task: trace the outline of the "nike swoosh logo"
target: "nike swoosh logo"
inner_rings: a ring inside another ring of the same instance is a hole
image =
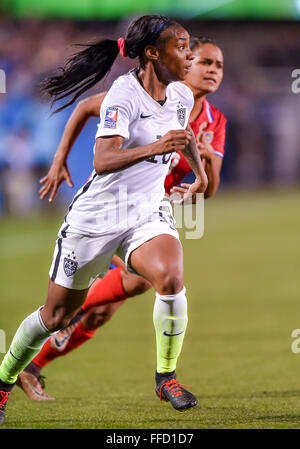
[[[176,336],[182,334],[184,331],[174,334],[169,334],[165,331],[163,334],[166,336]]]
[[[152,114],[150,115],[144,115],[143,112],[140,116],[141,119],[148,118],[152,116]]]
[[[60,339],[56,338],[55,339],[55,343],[57,347],[61,347],[70,337],[68,334],[67,336]]]
[[[33,393],[40,397],[44,397],[43,393],[42,395],[32,384],[31,385],[29,381],[25,380],[24,382],[29,388]]]

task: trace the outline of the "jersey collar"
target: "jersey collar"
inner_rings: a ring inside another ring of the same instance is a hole
[[[214,119],[212,112],[211,107],[208,101],[204,97],[202,104],[202,108],[200,113],[197,117],[192,123],[202,123],[204,122],[211,123],[215,120]]]
[[[137,72],[136,74],[137,69],[134,69],[129,72],[129,73],[134,80],[139,90],[143,95],[145,97],[146,101],[150,103],[153,108],[154,106],[156,110],[162,110],[167,105],[168,101],[168,97],[166,95],[166,100],[164,104],[162,105],[160,104],[152,97],[148,93],[143,87],[140,83],[137,77]]]

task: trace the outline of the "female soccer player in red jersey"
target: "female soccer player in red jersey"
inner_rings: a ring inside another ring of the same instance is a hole
[[[196,180],[189,188],[189,194],[205,192],[208,181],[198,152],[195,138],[188,124],[189,117],[194,101],[192,91],[180,82],[185,79],[191,67],[192,53],[189,47],[189,35],[183,27],[166,17],[153,15],[140,17],[130,25],[126,37],[117,41],[105,40],[87,46],[67,63],[63,71],[47,80],[45,88],[55,101],[74,94],[67,106],[107,74],[119,53],[124,57],[139,58],[139,67],[115,81],[102,103],[94,153],[94,171],[92,177],[75,195],[59,232],[49,276],[48,294],[45,304],[21,323],[0,366],[0,423],[4,422],[7,400],[18,376],[40,350],[49,336],[69,324],[84,301],[89,288],[96,278],[107,270],[113,254],[119,253],[125,261],[128,269],[144,277],[157,290],[153,316],[157,346],[157,366],[155,377],[157,395],[170,403],[177,410],[182,411],[197,405],[197,399],[176,380],[175,368],[182,346],[187,324],[187,305],[183,277],[183,253],[170,208],[166,211],[164,196],[164,181],[169,167],[172,151],[183,151],[196,176]]]
[[[143,293],[151,287],[150,283],[141,277],[127,272],[123,261],[115,255],[112,261],[116,267],[110,270],[104,278],[96,280],[89,290],[86,300],[78,314],[67,328],[52,336],[44,345],[40,352],[19,376],[18,384],[32,400],[53,400],[54,398],[46,395],[43,389],[40,373],[42,368],[59,356],[64,355],[83,344],[95,335],[96,330],[108,321],[126,298]],[[224,151],[226,118],[218,109],[207,102],[206,95],[217,90],[222,80],[223,74],[223,56],[221,50],[211,38],[191,38],[190,47],[194,55],[193,65],[184,83],[193,91],[195,103],[190,118],[190,123],[197,138],[198,148],[202,158],[208,178],[208,186],[205,192],[205,198],[213,197],[219,185],[220,173]],[[43,185],[40,192],[43,200],[49,193],[52,202],[61,183],[65,179],[71,187],[72,182],[67,163],[67,157],[76,138],[86,122],[92,116],[98,116],[101,104],[106,94],[102,93],[88,98],[80,102],[69,119],[52,165],[48,173],[41,181]],[[181,152],[179,152],[173,155],[171,163],[171,169],[165,180],[165,187],[167,192],[176,191],[181,194],[186,191],[187,186],[175,188],[192,170]]]

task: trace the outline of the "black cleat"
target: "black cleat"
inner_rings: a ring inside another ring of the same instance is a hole
[[[181,387],[189,385],[182,384],[177,381],[175,371],[161,374],[156,372],[156,394],[160,399],[171,403],[174,408],[179,411],[184,411],[188,409],[197,405],[198,401],[196,397],[191,393]]]
[[[12,389],[15,384],[7,384],[3,382],[0,379],[0,425],[4,423],[5,419],[5,410],[8,398],[9,395]]]

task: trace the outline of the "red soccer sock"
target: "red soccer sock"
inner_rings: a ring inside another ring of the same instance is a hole
[[[118,267],[110,270],[103,279],[98,278],[92,285],[89,289],[86,299],[82,307],[83,310],[86,311],[93,307],[106,304],[120,301],[125,300],[128,296],[123,287],[121,273],[122,269]]]
[[[83,327],[82,323],[79,323],[72,334],[68,343],[66,347],[63,351],[58,351],[50,346],[50,338],[46,341],[41,350],[37,355],[32,361],[36,365],[42,368],[54,359],[60,356],[65,355],[74,349],[80,346],[87,341],[93,337],[97,329],[92,330],[88,330]]]
[[[123,288],[121,273],[122,269],[118,267],[110,270],[103,279],[98,279],[93,283],[88,292],[87,297],[82,307],[83,310],[86,311],[93,307],[110,303],[121,301],[126,299],[128,295]],[[72,334],[66,348],[62,351],[58,351],[50,346],[50,339],[45,343],[41,350],[32,361],[36,365],[42,368],[55,358],[66,354],[78,347],[88,340],[93,337],[97,329],[91,330],[86,330],[83,326],[80,322]]]

